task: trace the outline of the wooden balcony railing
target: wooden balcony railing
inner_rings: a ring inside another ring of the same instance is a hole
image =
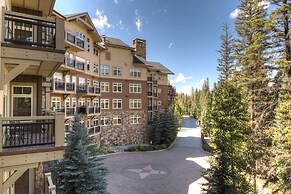
[[[49,145],[60,146],[64,146],[64,114],[60,113],[57,113],[53,116],[44,116],[22,117],[4,117],[0,116],[0,150],[7,148],[13,148],[34,146]]]
[[[16,12],[11,12],[5,11],[4,14],[3,30],[4,34],[4,42],[16,45],[24,45],[34,47],[46,48],[55,49],[64,49],[62,48],[58,48],[58,44],[57,41],[63,41],[64,39],[63,34],[61,37],[62,32],[57,30],[57,27],[59,26],[63,29],[63,24],[58,24],[59,20],[58,19],[54,20],[49,19]],[[63,40],[57,40],[60,36]],[[59,45],[63,45],[63,43]]]

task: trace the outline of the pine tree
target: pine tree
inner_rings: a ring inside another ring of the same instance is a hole
[[[277,9],[273,10],[271,18],[274,25],[273,33],[274,31],[273,39],[275,40],[274,49],[277,52],[278,56],[275,62],[279,65],[279,71],[281,76],[280,83],[279,94],[279,98],[278,105],[276,109],[275,127],[274,140],[274,148],[275,160],[274,164],[275,172],[275,177],[272,178],[275,182],[276,188],[275,193],[280,191],[285,193],[288,189],[291,190],[291,113],[290,109],[291,105],[291,15],[291,0],[273,0],[273,3]]]
[[[150,141],[153,145],[157,145],[160,144],[161,135],[161,131],[159,127],[160,120],[159,115],[159,113],[154,111],[153,116],[152,122],[149,128],[149,134],[148,132],[149,143]]]
[[[253,189],[256,190],[256,184],[257,174],[260,173],[258,167],[263,165],[261,161],[266,155],[271,140],[265,135],[265,131],[272,125],[272,116],[274,104],[271,100],[273,97],[269,89],[268,84],[270,81],[269,75],[272,71],[271,67],[267,65],[268,59],[268,49],[270,49],[269,38],[269,24],[267,18],[267,13],[265,9],[265,6],[261,0],[242,0],[239,8],[240,12],[236,19],[235,26],[238,37],[236,41],[236,57],[237,63],[240,69],[239,72],[239,81],[242,85],[244,89],[246,98],[248,102],[248,110],[250,114],[250,118],[249,125],[252,131],[252,133],[249,144],[249,157],[250,173],[253,178]]]
[[[215,145],[215,154],[218,156],[212,161],[210,169],[206,173],[205,177],[208,181],[206,189],[207,193],[249,193],[250,189],[246,179],[246,172],[245,170],[247,165],[246,160],[247,152],[247,141],[249,133],[249,128],[247,127],[248,115],[246,111],[246,105],[243,100],[243,97],[238,86],[230,80],[226,80],[218,85],[216,91],[216,97],[213,101],[212,114],[214,133],[213,138],[213,142]]]
[[[160,144],[165,144],[169,146],[175,139],[177,134],[177,126],[178,128],[177,120],[174,115],[172,110],[167,108],[164,112],[160,113],[160,123],[159,127],[161,132],[161,136],[160,140],[161,140]]]
[[[200,97],[201,109],[201,114],[199,119],[201,123],[201,130],[204,135],[206,135],[210,136],[211,128],[210,113],[211,115],[211,97],[209,85],[209,81],[210,80],[206,79],[203,84]]]
[[[80,117],[76,114],[74,121],[72,132],[67,135],[66,140],[67,145],[64,152],[64,159],[57,163],[54,168],[57,178],[57,193],[66,194],[94,194],[98,193],[103,194],[107,193],[106,189],[107,185],[105,178],[107,171],[101,162],[102,158],[98,157],[97,146],[92,138],[88,134],[84,124],[80,122]]]
[[[219,52],[221,57],[218,60],[218,64],[217,71],[221,72],[219,76],[219,80],[221,81],[229,79],[234,69],[234,64],[233,49],[233,45],[234,41],[233,37],[230,32],[229,27],[230,26],[226,23],[224,23],[223,26],[223,33],[220,38],[221,40],[221,49],[217,51]]]

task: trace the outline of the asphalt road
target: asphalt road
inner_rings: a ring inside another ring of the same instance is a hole
[[[112,194],[192,194],[200,194],[201,172],[207,165],[206,158],[207,154],[201,149],[200,129],[197,127],[196,120],[189,118],[185,118],[182,123],[182,128],[178,135],[176,143],[171,149],[165,151],[132,153],[126,153],[108,156],[105,160],[105,166],[109,169],[110,173],[107,177],[108,187],[108,191]]]

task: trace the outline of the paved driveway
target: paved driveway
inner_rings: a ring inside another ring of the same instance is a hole
[[[152,152],[128,153],[108,156],[105,161],[105,164],[111,173],[107,176],[108,190],[111,194],[189,194],[200,194],[201,170],[206,167],[206,153],[201,148],[200,130],[196,124],[196,120],[189,118],[185,118],[182,123],[183,128],[178,134],[177,142],[172,148],[166,151]]]

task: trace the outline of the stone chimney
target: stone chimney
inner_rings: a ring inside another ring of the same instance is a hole
[[[135,54],[145,59],[146,59],[146,40],[141,39],[137,38],[135,38],[134,40],[133,38],[132,47],[134,48]]]

